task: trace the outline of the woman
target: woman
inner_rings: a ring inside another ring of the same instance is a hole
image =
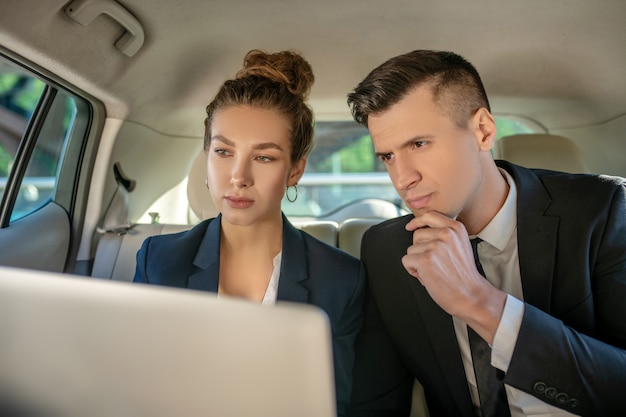
[[[220,215],[199,224],[191,230],[177,234],[156,236],[146,239],[137,255],[137,270],[133,281],[216,292],[221,296],[241,297],[261,304],[273,304],[278,300],[307,303],[320,307],[329,315],[332,330],[338,414],[344,415],[350,397],[354,339],[360,327],[364,279],[362,265],[359,260],[293,227],[281,212],[282,197],[286,191],[290,199],[297,195],[296,186],[305,169],[306,157],[312,146],[313,132],[313,114],[305,102],[314,79],[311,67],[299,54],[288,51],[270,54],[255,49],[246,55],[243,67],[234,78],[224,83],[206,110],[204,149],[207,153],[207,185]]]

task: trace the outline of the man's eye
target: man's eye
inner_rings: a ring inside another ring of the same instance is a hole
[[[414,141],[414,146],[417,148],[425,147],[424,146],[428,143],[425,141],[416,141],[415,143]]]
[[[393,154],[391,153],[386,153],[384,154],[379,154],[378,157],[381,161],[385,162],[389,162],[393,157]]]

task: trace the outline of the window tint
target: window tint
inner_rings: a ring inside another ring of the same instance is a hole
[[[72,137],[77,138],[74,148],[81,147],[88,126],[90,107],[83,99],[77,97],[66,91],[46,82],[9,61],[0,61],[0,196],[9,221],[14,221],[37,210],[48,202],[56,199],[65,155],[73,148],[69,147]],[[70,167],[69,182],[73,183],[79,160],[68,161]],[[74,184],[67,184],[72,190]]]

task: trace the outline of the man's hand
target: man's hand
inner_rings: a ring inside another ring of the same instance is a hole
[[[472,328],[491,345],[506,302],[506,294],[490,284],[477,270],[467,232],[463,224],[438,212],[428,211],[416,217],[406,225],[406,229],[413,232],[413,244],[408,248],[407,254],[401,259],[405,269],[420,281],[435,302],[450,315],[458,317]]]

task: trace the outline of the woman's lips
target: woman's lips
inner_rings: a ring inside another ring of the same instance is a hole
[[[225,200],[229,207],[233,208],[242,209],[249,208],[254,202],[254,200],[247,198],[242,197],[226,196]]]

